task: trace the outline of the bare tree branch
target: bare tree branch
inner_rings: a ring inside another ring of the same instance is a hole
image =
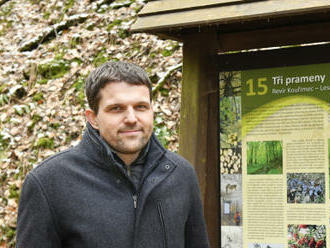
[[[78,14],[80,15],[75,15],[70,17],[66,20],[47,28],[40,34],[36,37],[22,44],[22,45],[19,49],[20,52],[26,51],[30,51],[38,47],[39,45],[56,37],[57,33],[63,30],[67,29],[71,26],[73,26],[83,22],[90,16],[86,14]]]
[[[153,95],[156,94],[159,89],[161,89],[166,81],[166,80],[173,72],[174,71],[182,67],[182,63],[175,65],[169,68],[167,72],[159,79],[156,85],[152,90],[152,93]]]

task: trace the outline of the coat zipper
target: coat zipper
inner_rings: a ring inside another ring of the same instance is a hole
[[[134,209],[138,208],[137,207],[138,194],[137,196],[137,194],[133,194],[133,199]]]
[[[158,211],[162,227],[164,235],[164,241],[163,239],[164,244],[164,248],[167,248],[168,247],[167,240],[167,236],[166,227],[164,219],[163,209],[161,203],[161,201],[158,201],[157,204]]]

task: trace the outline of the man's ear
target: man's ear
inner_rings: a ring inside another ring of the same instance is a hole
[[[94,111],[90,109],[88,109],[85,111],[85,115],[88,121],[92,126],[93,128],[98,129],[99,129],[97,119],[97,117]]]

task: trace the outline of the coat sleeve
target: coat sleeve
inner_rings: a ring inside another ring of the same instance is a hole
[[[196,175],[194,171],[192,182],[193,182],[192,191],[190,211],[186,225],[185,236],[185,248],[208,248],[210,247],[208,239],[207,231],[204,217],[202,204],[200,190],[198,184],[198,180]]]
[[[19,204],[17,223],[17,234],[16,238],[17,242],[17,248],[60,248],[61,244],[55,225],[52,213],[46,196],[41,186],[36,178],[30,173],[25,179],[21,193]]]

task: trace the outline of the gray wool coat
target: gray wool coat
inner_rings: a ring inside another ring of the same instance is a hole
[[[89,124],[81,142],[76,146],[49,158],[42,163],[29,173],[25,180],[21,194],[18,213],[17,230],[17,248],[24,248],[194,248],[208,248],[209,246],[203,214],[197,178],[191,165],[181,157],[164,149],[153,135],[150,140],[150,146],[144,167],[141,186],[137,189],[133,184],[126,172],[115,160],[109,146]]]

